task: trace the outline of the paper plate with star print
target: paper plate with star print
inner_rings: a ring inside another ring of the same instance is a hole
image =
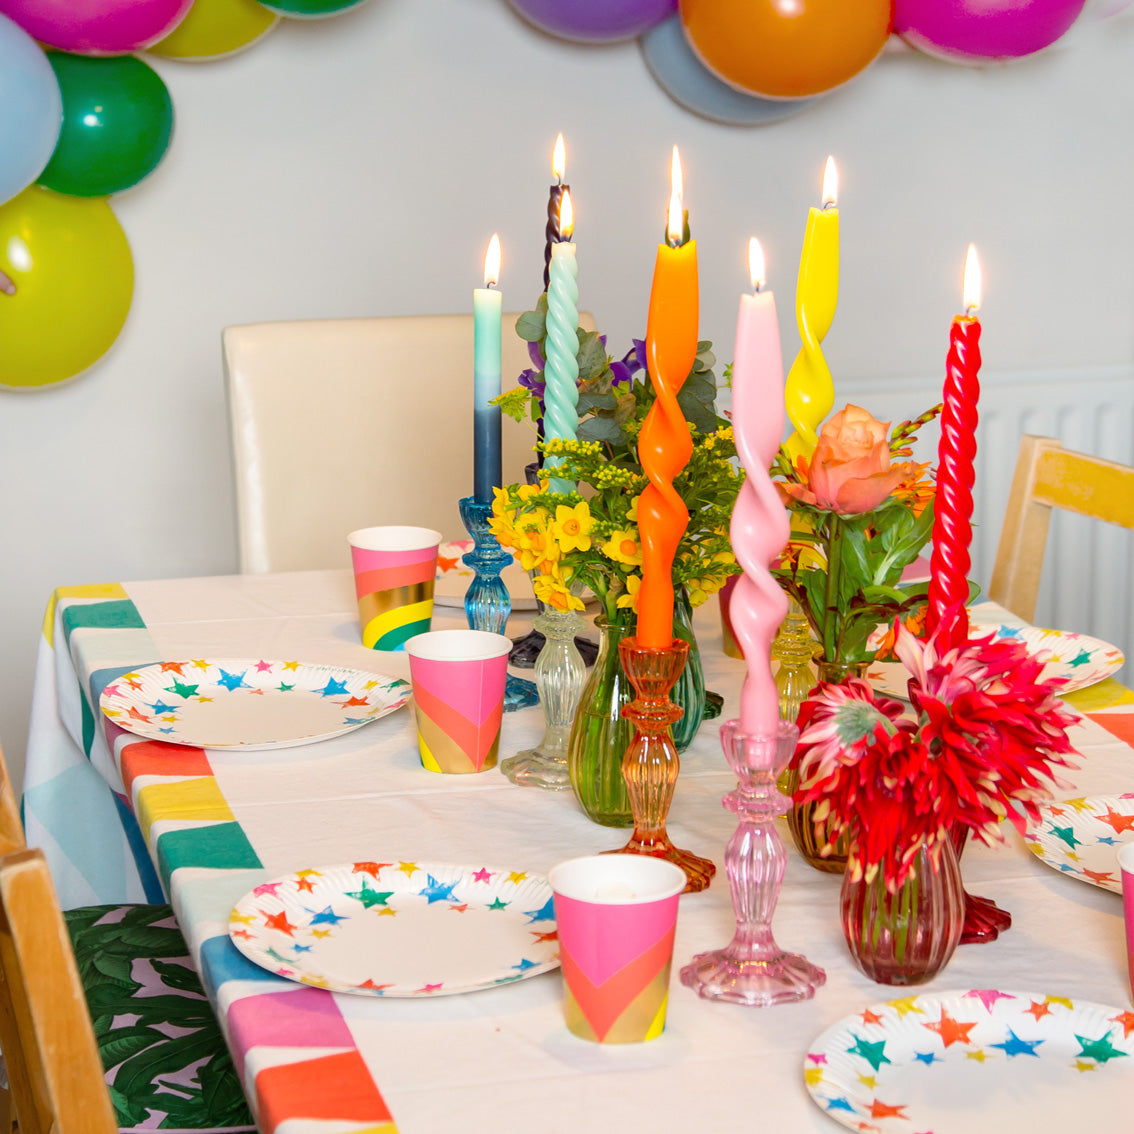
[[[445,996],[509,984],[558,967],[558,944],[550,885],[544,876],[488,866],[397,862],[359,862],[304,870],[255,887],[234,906],[228,931],[233,942],[250,960],[281,977],[338,992],[387,997]]]
[[[356,729],[403,706],[412,691],[407,681],[380,674],[301,662],[258,659],[198,659],[189,661],[156,663],[118,677],[105,688],[100,698],[100,710],[118,726],[145,738],[208,748],[255,750],[289,747],[325,739]]]
[[[996,639],[1014,638],[1023,642],[1032,656],[1044,651],[1048,657],[1040,674],[1041,679],[1061,678],[1065,681],[1058,692],[1066,693],[1087,687],[1105,679],[1121,668],[1125,660],[1123,652],[1115,646],[1086,635],[1037,627],[1016,627],[994,624],[981,624],[973,622],[969,636],[976,637],[994,633]],[[868,677],[875,688],[892,696],[907,700],[909,673],[900,662],[876,662],[868,668]]]
[[[1087,1124],[1095,1130],[1126,1128],[1134,1084],[1134,1012],[1051,994],[982,989],[912,996],[873,1005],[833,1025],[815,1040],[804,1057],[804,1080],[814,1102],[831,1118],[852,1130],[928,1134],[1002,1134],[1006,1131],[1075,1131]]]
[[[1116,859],[1119,849],[1127,843],[1134,842],[1134,792],[1116,796],[1095,796],[1056,801],[1039,805],[1041,823],[1029,825],[1025,837],[1027,848],[1049,867],[1118,894],[1122,892],[1121,875]]]

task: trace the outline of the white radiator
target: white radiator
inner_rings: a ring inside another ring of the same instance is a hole
[[[1028,433],[1054,437],[1070,448],[1134,465],[1134,370],[1124,365],[1081,369],[1002,373],[982,372],[976,472],[972,577],[984,588],[990,577],[1021,435]],[[1129,659],[1134,659],[1134,532],[1056,511],[1050,531],[1035,622],[1039,625],[1091,634],[1121,648]],[[941,378],[838,383],[835,409],[850,401],[893,423],[915,416],[941,399]],[[920,460],[935,460],[938,432],[935,426],[924,431],[916,454]],[[1134,665],[1130,661],[1119,676],[1134,674]]]

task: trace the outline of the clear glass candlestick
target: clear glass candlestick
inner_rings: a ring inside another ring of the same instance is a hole
[[[512,554],[502,548],[488,526],[492,505],[470,496],[459,500],[459,508],[463,523],[474,543],[474,549],[462,556],[462,562],[475,572],[474,578],[465,594],[465,611],[470,628],[499,634],[503,634],[511,609],[511,600],[506,585],[500,576],[503,569],[513,561]],[[508,674],[505,695],[505,712],[538,703],[538,691],[533,683]]]
[[[794,724],[781,720],[777,735],[761,736],[742,733],[738,719],[721,726],[721,741],[727,760],[739,779],[737,789],[723,797],[723,805],[736,813],[740,822],[725,852],[725,867],[736,918],[736,932],[728,947],[697,955],[681,971],[681,981],[704,998],[752,1006],[766,1006],[810,998],[826,980],[825,972],[800,955],[783,951],[774,940],[771,924],[785,869],[786,853],[774,821],[791,806],[776,786],[776,778],[792,755],[799,732]]]
[[[572,726],[586,676],[586,667],[575,642],[575,635],[585,622],[576,611],[561,611],[553,607],[544,607],[533,624],[545,642],[534,666],[536,683],[545,718],[545,736],[535,748],[523,751],[501,762],[500,769],[507,778],[518,785],[539,787],[550,790],[569,790],[571,786],[568,770],[568,744]]]

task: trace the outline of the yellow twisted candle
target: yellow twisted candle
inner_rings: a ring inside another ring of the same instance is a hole
[[[809,456],[816,446],[818,428],[834,406],[834,387],[831,374],[821,350],[821,343],[831,327],[837,305],[839,265],[839,227],[837,201],[837,175],[833,159],[829,157],[824,171],[822,208],[810,208],[802,250],[796,296],[796,315],[802,346],[788,374],[785,385],[785,409],[794,430],[785,444],[793,461],[800,456]]]

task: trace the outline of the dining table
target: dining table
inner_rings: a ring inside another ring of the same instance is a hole
[[[263,1134],[333,1134],[400,1129],[404,1134],[491,1131],[835,1131],[851,1109],[858,1130],[920,1130],[879,1094],[873,1114],[808,1093],[825,1075],[815,1039],[848,1016],[869,1019],[871,1007],[922,994],[985,989],[1031,996],[1039,1005],[1081,1001],[1131,1009],[1121,897],[1042,860],[1007,823],[1002,845],[969,844],[961,860],[966,887],[1010,911],[1014,923],[993,942],[963,945],[932,981],[910,989],[876,984],[853,965],[840,926],[840,875],[813,870],[797,853],[781,820],[788,860],[772,923],[777,942],[825,969],[826,981],[809,1000],[759,1009],[701,999],[679,981],[678,970],[697,953],[727,945],[736,925],[723,856],[737,819],[721,800],[736,785],[719,745],[719,721],[706,721],[683,756],[667,827],[675,843],[713,860],[718,870],[708,890],[681,896],[665,1030],[649,1042],[620,1045],[589,1042],[566,1030],[560,974],[555,969],[474,991],[393,998],[331,991],[276,975],[239,952],[230,936],[230,913],[242,896],[285,875],[358,863],[411,872],[429,864],[456,864],[497,874],[541,876],[563,860],[619,848],[629,832],[591,823],[570,792],[515,786],[497,768],[470,775],[432,773],[420,761],[412,704],[327,740],[264,749],[204,748],[139,736],[99,712],[106,687],[145,666],[216,658],[323,664],[408,679],[408,655],[362,647],[351,571],[345,569],[61,586],[49,599],[37,663],[22,801],[28,842],[45,850],[63,908],[100,902],[169,901],[187,941]],[[1070,735],[1082,759],[1055,794],[1062,798],[1134,791],[1134,692],[1111,677],[1066,696],[1078,718]],[[1050,1089],[1027,1129],[1067,1130],[1088,1115],[1093,1130],[1129,1129],[1130,1108],[1093,1104],[1093,1081],[1105,1074],[1133,1074],[1114,1058]],[[953,1100],[956,1132],[1015,1130],[1023,1100],[1002,1073],[1013,1053],[989,1051],[990,1085],[979,1106],[961,1091]],[[716,599],[697,609],[694,623],[708,688],[724,697],[724,719],[736,716],[745,663],[724,654]],[[539,743],[545,723],[539,706],[503,715],[500,758]],[[461,607],[436,606],[435,630],[465,625]],[[1003,610],[984,603],[973,610],[981,619],[1023,625]],[[507,632],[526,633],[532,615],[516,610]],[[461,935],[461,913],[456,909],[440,934]]]

